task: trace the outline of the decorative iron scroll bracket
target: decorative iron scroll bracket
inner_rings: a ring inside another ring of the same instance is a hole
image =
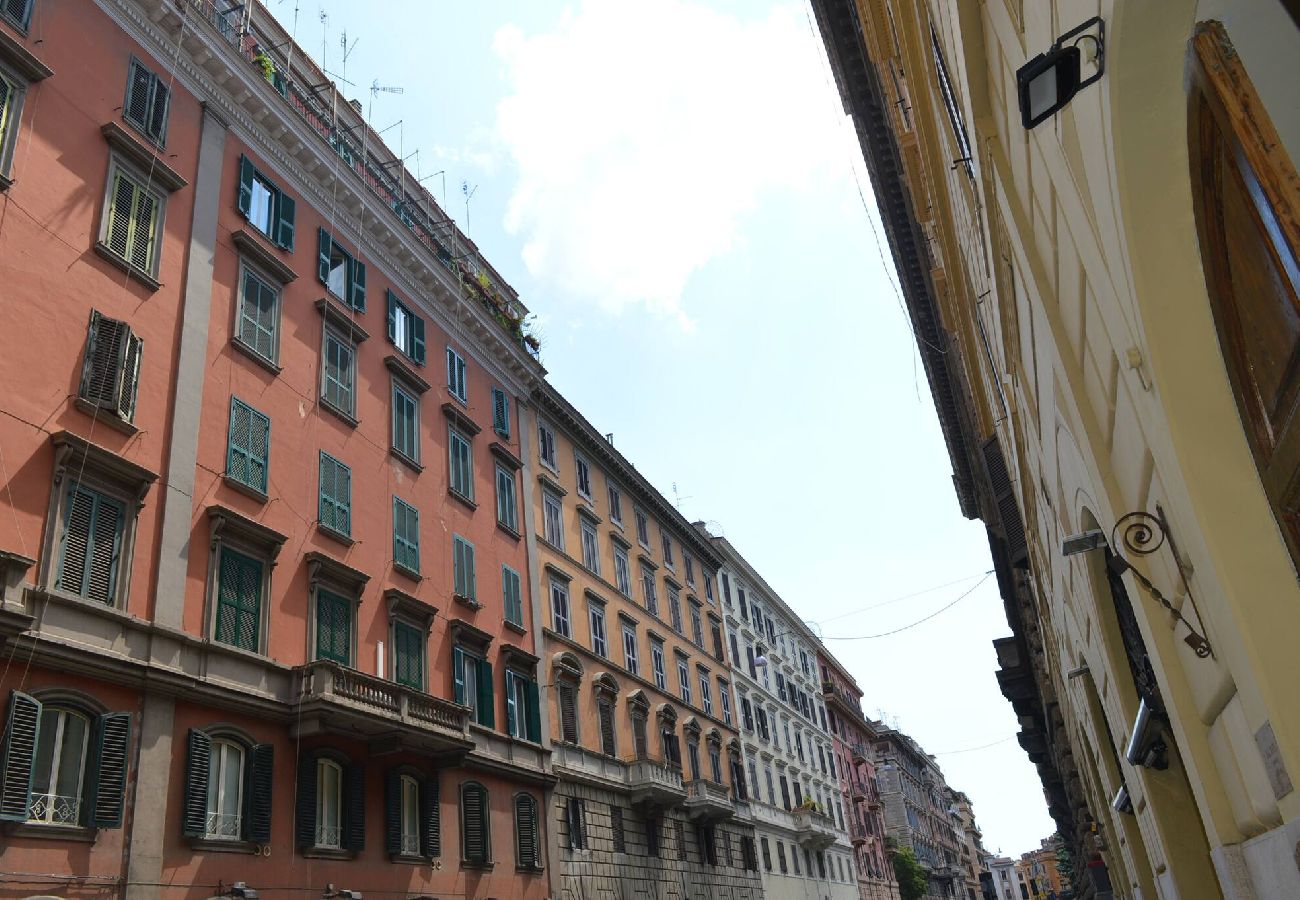
[[[1163,511],[1158,504],[1155,514],[1139,511],[1127,513],[1118,520],[1112,530],[1110,544],[1112,551],[1110,566],[1119,576],[1128,571],[1150,595],[1179,622],[1189,630],[1184,640],[1199,658],[1213,657],[1213,651],[1209,642],[1148,578],[1117,552],[1121,544],[1125,550],[1137,556],[1147,556],[1156,552],[1168,541],[1183,588],[1194,609],[1197,607],[1172,535],[1164,518]]]

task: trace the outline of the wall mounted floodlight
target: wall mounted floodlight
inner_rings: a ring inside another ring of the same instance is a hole
[[[1133,814],[1133,806],[1131,798],[1126,785],[1121,785],[1110,807],[1121,814]]]
[[[1076,93],[1100,79],[1104,71],[1104,21],[1099,17],[1094,17],[1060,36],[1048,51],[1030,60],[1017,71],[1017,86],[1023,127],[1031,129],[1049,118],[1068,103]],[[1096,71],[1086,78],[1082,78],[1083,54],[1078,44],[1085,39],[1094,43]],[[1084,33],[1095,27],[1096,33]],[[1075,38],[1068,46],[1065,42],[1071,38]]]
[[[1108,546],[1105,533],[1097,528],[1083,533],[1071,535],[1062,542],[1062,555],[1067,557]]]

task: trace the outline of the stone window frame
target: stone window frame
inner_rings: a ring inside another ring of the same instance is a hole
[[[358,631],[357,624],[365,586],[371,577],[319,551],[312,551],[303,556],[308,572],[308,606],[306,642],[307,654],[306,658],[313,663],[321,661],[317,655],[317,612],[319,591],[323,589],[342,598],[350,602],[351,617],[349,658],[351,663],[347,668],[358,669]]]
[[[575,653],[568,651],[561,651],[552,658],[552,680],[556,690],[556,719],[559,736],[555,743],[570,744],[580,747],[582,743],[582,729],[580,697],[581,684],[585,674],[581,661]],[[563,736],[563,719],[560,695],[561,684],[573,691],[574,713],[574,738],[571,743]]]
[[[237,653],[254,653],[260,656],[268,656],[272,577],[280,550],[287,540],[286,536],[248,518],[230,508],[220,505],[212,505],[207,508],[209,523],[209,550],[204,605],[204,633],[215,645]],[[258,650],[252,651],[216,640],[221,556],[225,549],[253,558],[262,563],[262,590],[259,614]]]
[[[386,632],[388,641],[385,658],[388,669],[388,680],[396,683],[396,652],[395,629],[398,621],[424,632],[425,638],[422,655],[422,677],[423,685],[419,690],[430,694],[430,672],[428,643],[434,621],[438,613],[437,608],[397,588],[387,588],[382,595],[388,613],[388,624]]]

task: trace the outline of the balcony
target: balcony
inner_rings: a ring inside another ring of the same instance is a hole
[[[869,792],[865,782],[859,779],[852,779],[850,782],[850,795],[852,800],[857,801],[863,801],[867,800],[869,796]]]
[[[412,688],[349,669],[334,662],[322,660],[297,667],[298,691],[292,715],[294,737],[330,733],[362,738],[387,750],[409,749],[458,757],[475,745],[468,735],[469,708]]]
[[[686,783],[686,792],[685,809],[690,818],[707,822],[731,818],[736,812],[728,790],[725,786],[705,779],[695,779]]]
[[[642,758],[627,766],[627,786],[631,795],[632,803],[649,809],[667,809],[681,805],[686,799],[686,791],[680,773],[677,769]]]
[[[828,815],[809,809],[796,809],[791,811],[796,838],[800,845],[812,850],[824,850],[835,842],[838,835],[833,822]]]
[[[861,822],[854,816],[850,816],[850,833],[852,842],[854,846],[861,846],[867,843],[869,839],[865,828]]]
[[[854,744],[851,748],[852,758],[854,762],[870,762],[870,757],[866,748],[861,744]]]

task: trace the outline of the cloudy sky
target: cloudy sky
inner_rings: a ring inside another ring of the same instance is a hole
[[[268,0],[273,13],[370,109],[372,84],[405,90],[374,94],[371,124],[425,176],[430,187],[536,314],[549,378],[688,516],[727,536],[796,610],[817,626],[865,691],[864,710],[904,729],[938,756],[949,782],[972,796],[988,850],[1019,854],[1053,831],[1033,768],[1014,740],[1015,717],[997,690],[992,639],[1009,633],[996,590],[982,525],[960,517],[938,424],[905,318],[864,169],[805,0],[664,0],[635,4],[606,0],[453,3],[422,0]],[[932,614],[969,590],[969,595],[930,621],[878,638]],[[345,68],[340,43],[345,31],[351,48]]]

